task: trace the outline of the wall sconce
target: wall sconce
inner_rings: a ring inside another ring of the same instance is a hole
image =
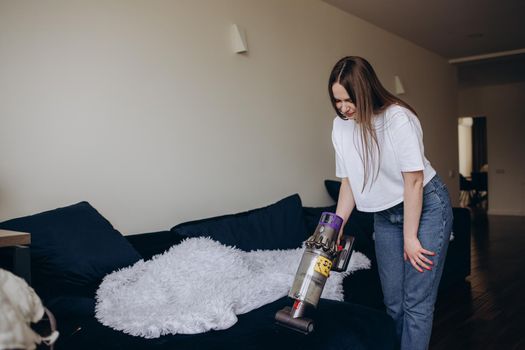
[[[233,50],[236,53],[246,53],[248,52],[248,48],[247,44],[245,31],[244,28],[239,27],[237,24],[233,24],[231,28],[231,38]]]
[[[395,88],[395,93],[396,95],[400,95],[405,93],[405,90],[401,81],[400,77],[396,75],[394,78]]]

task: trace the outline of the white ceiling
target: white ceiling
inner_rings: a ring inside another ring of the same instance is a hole
[[[453,59],[525,48],[525,0],[348,0],[322,0],[388,31],[403,37],[448,59]]]

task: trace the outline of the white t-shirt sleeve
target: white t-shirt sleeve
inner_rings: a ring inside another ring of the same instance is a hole
[[[336,139],[335,134],[335,130],[332,130],[332,141],[335,152],[336,175],[336,177],[341,178],[346,178],[347,176],[346,170],[344,164],[343,158],[339,150],[339,146]]]
[[[395,114],[392,118],[390,133],[393,149],[396,156],[399,167],[402,172],[420,171],[425,169],[424,160],[424,152],[422,140],[422,130],[418,119],[414,116],[410,116],[404,111]]]

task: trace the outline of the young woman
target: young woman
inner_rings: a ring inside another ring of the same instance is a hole
[[[413,108],[387,91],[381,84],[372,67],[365,59],[358,57],[344,57],[334,66],[329,79],[329,95],[337,115],[333,123],[332,138],[336,156],[336,176],[342,178],[342,182],[336,212],[346,222],[355,206],[361,211],[374,213],[375,246],[384,299],[388,314],[394,319],[402,350],[427,349],[431,334],[434,306],[452,227],[452,210],[447,189],[425,156],[421,126]]]

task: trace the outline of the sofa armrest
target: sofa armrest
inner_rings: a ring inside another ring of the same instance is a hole
[[[471,267],[471,247],[470,243],[471,239],[471,226],[470,211],[465,208],[455,208],[453,210],[453,215],[454,219],[453,224],[453,231],[454,239],[450,242],[444,267],[443,276],[440,285],[440,289],[445,289],[456,284],[463,282],[468,275],[470,275]]]
[[[125,236],[125,237],[138,252],[140,253],[144,260],[148,260],[153,256],[162,253],[167,250],[172,246],[181,242],[184,237],[174,232],[168,231],[158,231],[160,232],[145,233],[129,235]]]
[[[466,208],[461,208],[457,207],[453,209],[453,214],[454,218],[453,227],[455,245],[459,245],[462,252],[462,263],[465,267],[465,271],[466,275],[469,275],[471,270],[471,219],[470,210]]]

